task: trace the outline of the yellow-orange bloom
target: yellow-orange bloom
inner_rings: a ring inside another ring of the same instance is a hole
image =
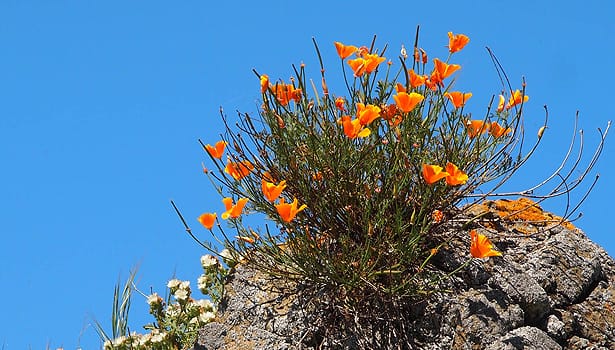
[[[501,137],[513,131],[510,127],[506,128],[505,128],[501,126],[496,122],[492,122],[490,125],[489,130],[490,134],[494,137]]]
[[[365,57],[366,63],[366,67],[365,69],[366,73],[370,73],[374,71],[378,66],[379,65],[387,59],[385,57],[381,57],[376,54],[365,54],[364,59]]]
[[[245,198],[238,199],[237,203],[233,204],[232,198],[228,197],[221,199],[225,206],[226,210],[225,212],[221,214],[222,219],[234,218],[238,218],[241,214],[245,205],[249,199]]]
[[[269,76],[264,74],[260,76],[260,81],[261,93],[265,93],[268,90],[269,86]]]
[[[493,245],[485,235],[479,234],[473,229],[470,233],[471,239],[471,243],[470,252],[473,257],[478,258],[482,258],[494,256],[501,256],[502,253],[493,249]]]
[[[435,58],[434,61],[434,71],[433,71],[430,79],[435,83],[440,84],[438,85],[443,85],[442,81],[461,68],[461,66],[456,64],[448,64],[439,60],[439,59]]]
[[[198,217],[198,221],[206,228],[210,230],[212,229],[215,223],[216,215],[216,213],[204,213]]]
[[[370,73],[374,71],[378,66],[387,59],[385,57],[381,57],[375,54],[362,53],[362,57],[356,58],[357,59],[348,60],[348,63],[352,69],[355,77],[359,77],[366,73]]]
[[[345,110],[345,100],[341,97],[337,97],[335,101],[335,105],[338,110],[343,111]]]
[[[455,164],[448,162],[446,166],[446,172],[450,175],[446,176],[446,181],[448,185],[453,186],[461,185],[466,183],[468,179],[468,175],[462,171],[458,169],[458,168]]]
[[[227,143],[224,141],[218,141],[215,145],[215,147],[208,144],[205,147],[207,152],[214,158],[221,159]]]
[[[262,190],[264,195],[270,202],[274,202],[281,194],[281,192],[285,189],[287,185],[285,180],[283,180],[277,185],[264,179],[262,179]]]
[[[234,162],[228,161],[228,162],[225,168],[225,172],[230,175],[236,180],[238,180],[248,175],[254,168],[251,162],[246,160],[239,162]]]
[[[458,34],[454,35],[452,32],[448,32],[449,42],[448,49],[449,47],[449,52],[453,53],[456,52],[460,51],[470,40],[466,35],[462,34]]]
[[[498,102],[497,112],[502,112],[504,110],[505,106],[505,97],[503,95],[499,95],[499,104]]]
[[[340,121],[343,126],[344,134],[348,137],[352,139],[359,137],[359,138],[363,138],[368,136],[371,134],[371,130],[368,128],[364,128],[359,119],[353,119],[352,121],[350,116],[342,116]]]
[[[299,212],[308,207],[304,204],[297,208],[298,204],[297,198],[294,198],[294,201],[291,203],[285,203],[284,198],[281,198],[279,204],[275,205],[276,209],[282,220],[288,223],[292,221]]]
[[[482,120],[468,120],[466,124],[468,136],[471,138],[473,138],[479,135],[483,134],[488,131],[490,125]]]
[[[466,102],[472,97],[472,93],[464,93],[457,91],[453,91],[455,92],[446,93],[445,97],[449,98],[455,107],[455,108],[459,108],[465,105]]]
[[[527,102],[529,100],[529,96],[525,95],[519,90],[515,90],[512,94],[506,107],[506,109],[509,109],[516,105]]]
[[[373,105],[369,104],[366,106],[362,103],[357,103],[357,119],[359,120],[360,124],[364,126],[369,124],[379,117],[381,111],[380,107]]]
[[[348,65],[350,66],[354,73],[355,78],[356,77],[360,77],[365,73],[366,69],[366,60],[363,58],[359,57],[359,58],[352,59],[347,61]]]
[[[357,51],[358,51],[358,47],[350,45],[345,45],[340,42],[334,42],[338,55],[341,59],[344,59],[348,57]]]
[[[427,184],[432,184],[450,175],[446,172],[444,172],[442,167],[435,165],[431,165],[423,164],[422,169],[422,174],[424,179]]]
[[[412,70],[411,69],[409,73],[410,79],[410,85],[414,88],[418,87],[424,84],[427,79],[427,77],[423,75],[419,75],[417,74]]]
[[[395,87],[397,93],[402,92],[407,92],[406,89],[406,87],[402,84],[398,82]]]
[[[255,238],[247,236],[235,236],[235,238],[242,241],[250,244],[254,244],[255,242]]]
[[[423,101],[424,96],[418,93],[413,92],[409,94],[404,92],[400,92],[395,95],[394,94],[393,98],[396,103],[397,107],[402,111],[407,113],[414,109],[419,103]]]

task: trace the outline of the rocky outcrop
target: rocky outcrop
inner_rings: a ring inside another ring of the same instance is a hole
[[[377,334],[370,348],[425,349],[615,349],[615,261],[601,248],[589,240],[584,233],[568,223],[555,222],[551,224],[520,222],[518,217],[511,220],[501,202],[478,209],[486,224],[477,226],[477,230],[484,230],[504,256],[472,261],[464,270],[450,278],[451,290],[438,293],[417,308],[411,322],[404,327],[411,335],[410,340],[394,344],[378,344]],[[344,349],[362,348],[354,338],[341,334],[339,339],[319,338],[318,305],[301,297],[300,286],[271,278],[247,266],[239,265],[227,285],[227,293],[216,322],[208,324],[201,332],[194,350],[213,349]],[[433,266],[445,272],[451,272],[468,258],[469,234],[460,223],[468,220],[450,220],[443,233],[452,238],[446,249],[441,249],[433,260]],[[519,224],[534,234],[518,230]],[[519,205],[518,201],[511,201],[510,205]]]

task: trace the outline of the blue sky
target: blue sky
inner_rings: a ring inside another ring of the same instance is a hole
[[[4,303],[0,317],[0,347],[6,350],[53,347],[97,349],[100,341],[90,324],[93,316],[108,328],[113,288],[120,275],[125,279],[130,268],[139,264],[138,285],[143,290],[164,292],[164,285],[173,275],[196,282],[202,250],[186,236],[168,201],[174,199],[200,237],[208,238],[195,219],[200,214],[222,206],[201,170],[201,162],[208,160],[197,143],[198,137],[209,143],[217,141],[222,128],[218,113],[220,105],[232,116],[235,110],[255,113],[259,98],[258,81],[251,70],[255,69],[272,77],[286,79],[293,73],[289,65],[305,62],[316,79],[318,74],[311,38],[316,37],[328,65],[329,82],[339,68],[332,41],[366,46],[377,33],[379,47],[388,42],[395,57],[402,43],[411,48],[417,23],[421,25],[421,41],[432,57],[446,56],[447,31],[466,33],[472,41],[454,60],[464,67],[458,76],[458,88],[474,92],[470,107],[481,116],[491,95],[499,92],[497,77],[484,47],[492,47],[515,85],[524,76],[527,82],[526,126],[530,139],[541,125],[544,105],[549,105],[550,123],[543,147],[510,186],[531,186],[556,166],[568,143],[577,109],[588,150],[597,144],[597,129],[613,119],[612,94],[615,23],[610,16],[615,12],[612,1],[573,2],[569,1],[517,2],[506,1],[446,2],[350,2],[312,1],[307,3],[279,1],[237,2],[223,1],[210,4],[203,1],[161,2],[10,1],[0,1],[0,178],[2,241],[0,245],[0,298]],[[615,158],[612,136],[593,174],[601,173],[601,181],[582,208],[584,215],[576,224],[614,256],[615,243],[605,221],[614,193],[612,169]],[[137,329],[149,320],[144,299],[134,299],[131,326]],[[563,201],[547,202],[544,207],[561,215]]]

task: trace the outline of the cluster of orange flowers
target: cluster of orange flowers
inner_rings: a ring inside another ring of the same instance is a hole
[[[494,137],[501,137],[513,131],[510,127],[506,128],[501,126],[496,122],[487,122],[483,120],[468,120],[466,124],[468,136],[472,138],[485,133],[488,132]]]
[[[455,186],[465,184],[468,179],[468,175],[462,171],[454,164],[449,162],[446,166],[446,171],[441,167],[437,165],[433,165],[423,164],[422,169],[422,174],[424,179],[427,184],[431,184],[435,183],[444,178],[447,184],[451,186]]]
[[[285,106],[292,100],[296,102],[300,102],[302,95],[302,89],[296,89],[293,84],[277,83],[274,85],[270,84],[268,75],[263,74],[260,78],[261,92],[263,94],[270,89],[280,105]]]
[[[295,218],[298,213],[308,207],[304,204],[298,207],[298,201],[295,197],[293,202],[286,203],[284,198],[280,198],[279,203],[274,205],[281,219],[285,222],[290,222]],[[273,203],[281,194],[286,187],[286,181],[282,180],[276,185],[274,181],[268,173],[264,173],[262,181],[262,190],[263,194],[268,201]],[[225,197],[222,201],[225,206],[225,212],[221,213],[221,218],[225,220],[230,218],[235,219],[241,216],[244,208],[248,201],[247,197],[238,199],[236,203],[233,203],[233,199],[229,197]],[[246,160],[239,162],[232,162],[229,160],[225,168],[225,172],[231,176],[237,181],[248,175],[254,170],[254,166],[250,162]],[[211,157],[218,159],[222,158],[226,145],[225,141],[219,141],[213,146],[208,144],[204,147]],[[198,217],[198,221],[207,229],[211,230],[215,224],[217,213],[204,213]],[[245,242],[251,242],[244,237],[237,237]]]

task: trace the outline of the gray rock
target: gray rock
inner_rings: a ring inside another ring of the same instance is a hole
[[[271,278],[245,265],[239,265],[226,287],[227,293],[216,321],[203,328],[194,349],[391,349],[615,349],[615,261],[602,249],[590,241],[581,231],[555,227],[544,230],[533,236],[514,235],[504,232],[489,236],[504,256],[472,261],[465,270],[451,277],[442,289],[451,291],[436,294],[424,302],[405,309],[395,329],[386,337],[380,328],[370,328],[369,320],[363,324],[366,334],[371,334],[371,342],[367,343],[339,322],[327,323],[326,316],[331,307],[316,295],[304,292],[303,286]],[[469,237],[467,230],[450,223],[445,233],[449,239],[448,247],[433,258],[433,267],[449,273],[468,256]]]

